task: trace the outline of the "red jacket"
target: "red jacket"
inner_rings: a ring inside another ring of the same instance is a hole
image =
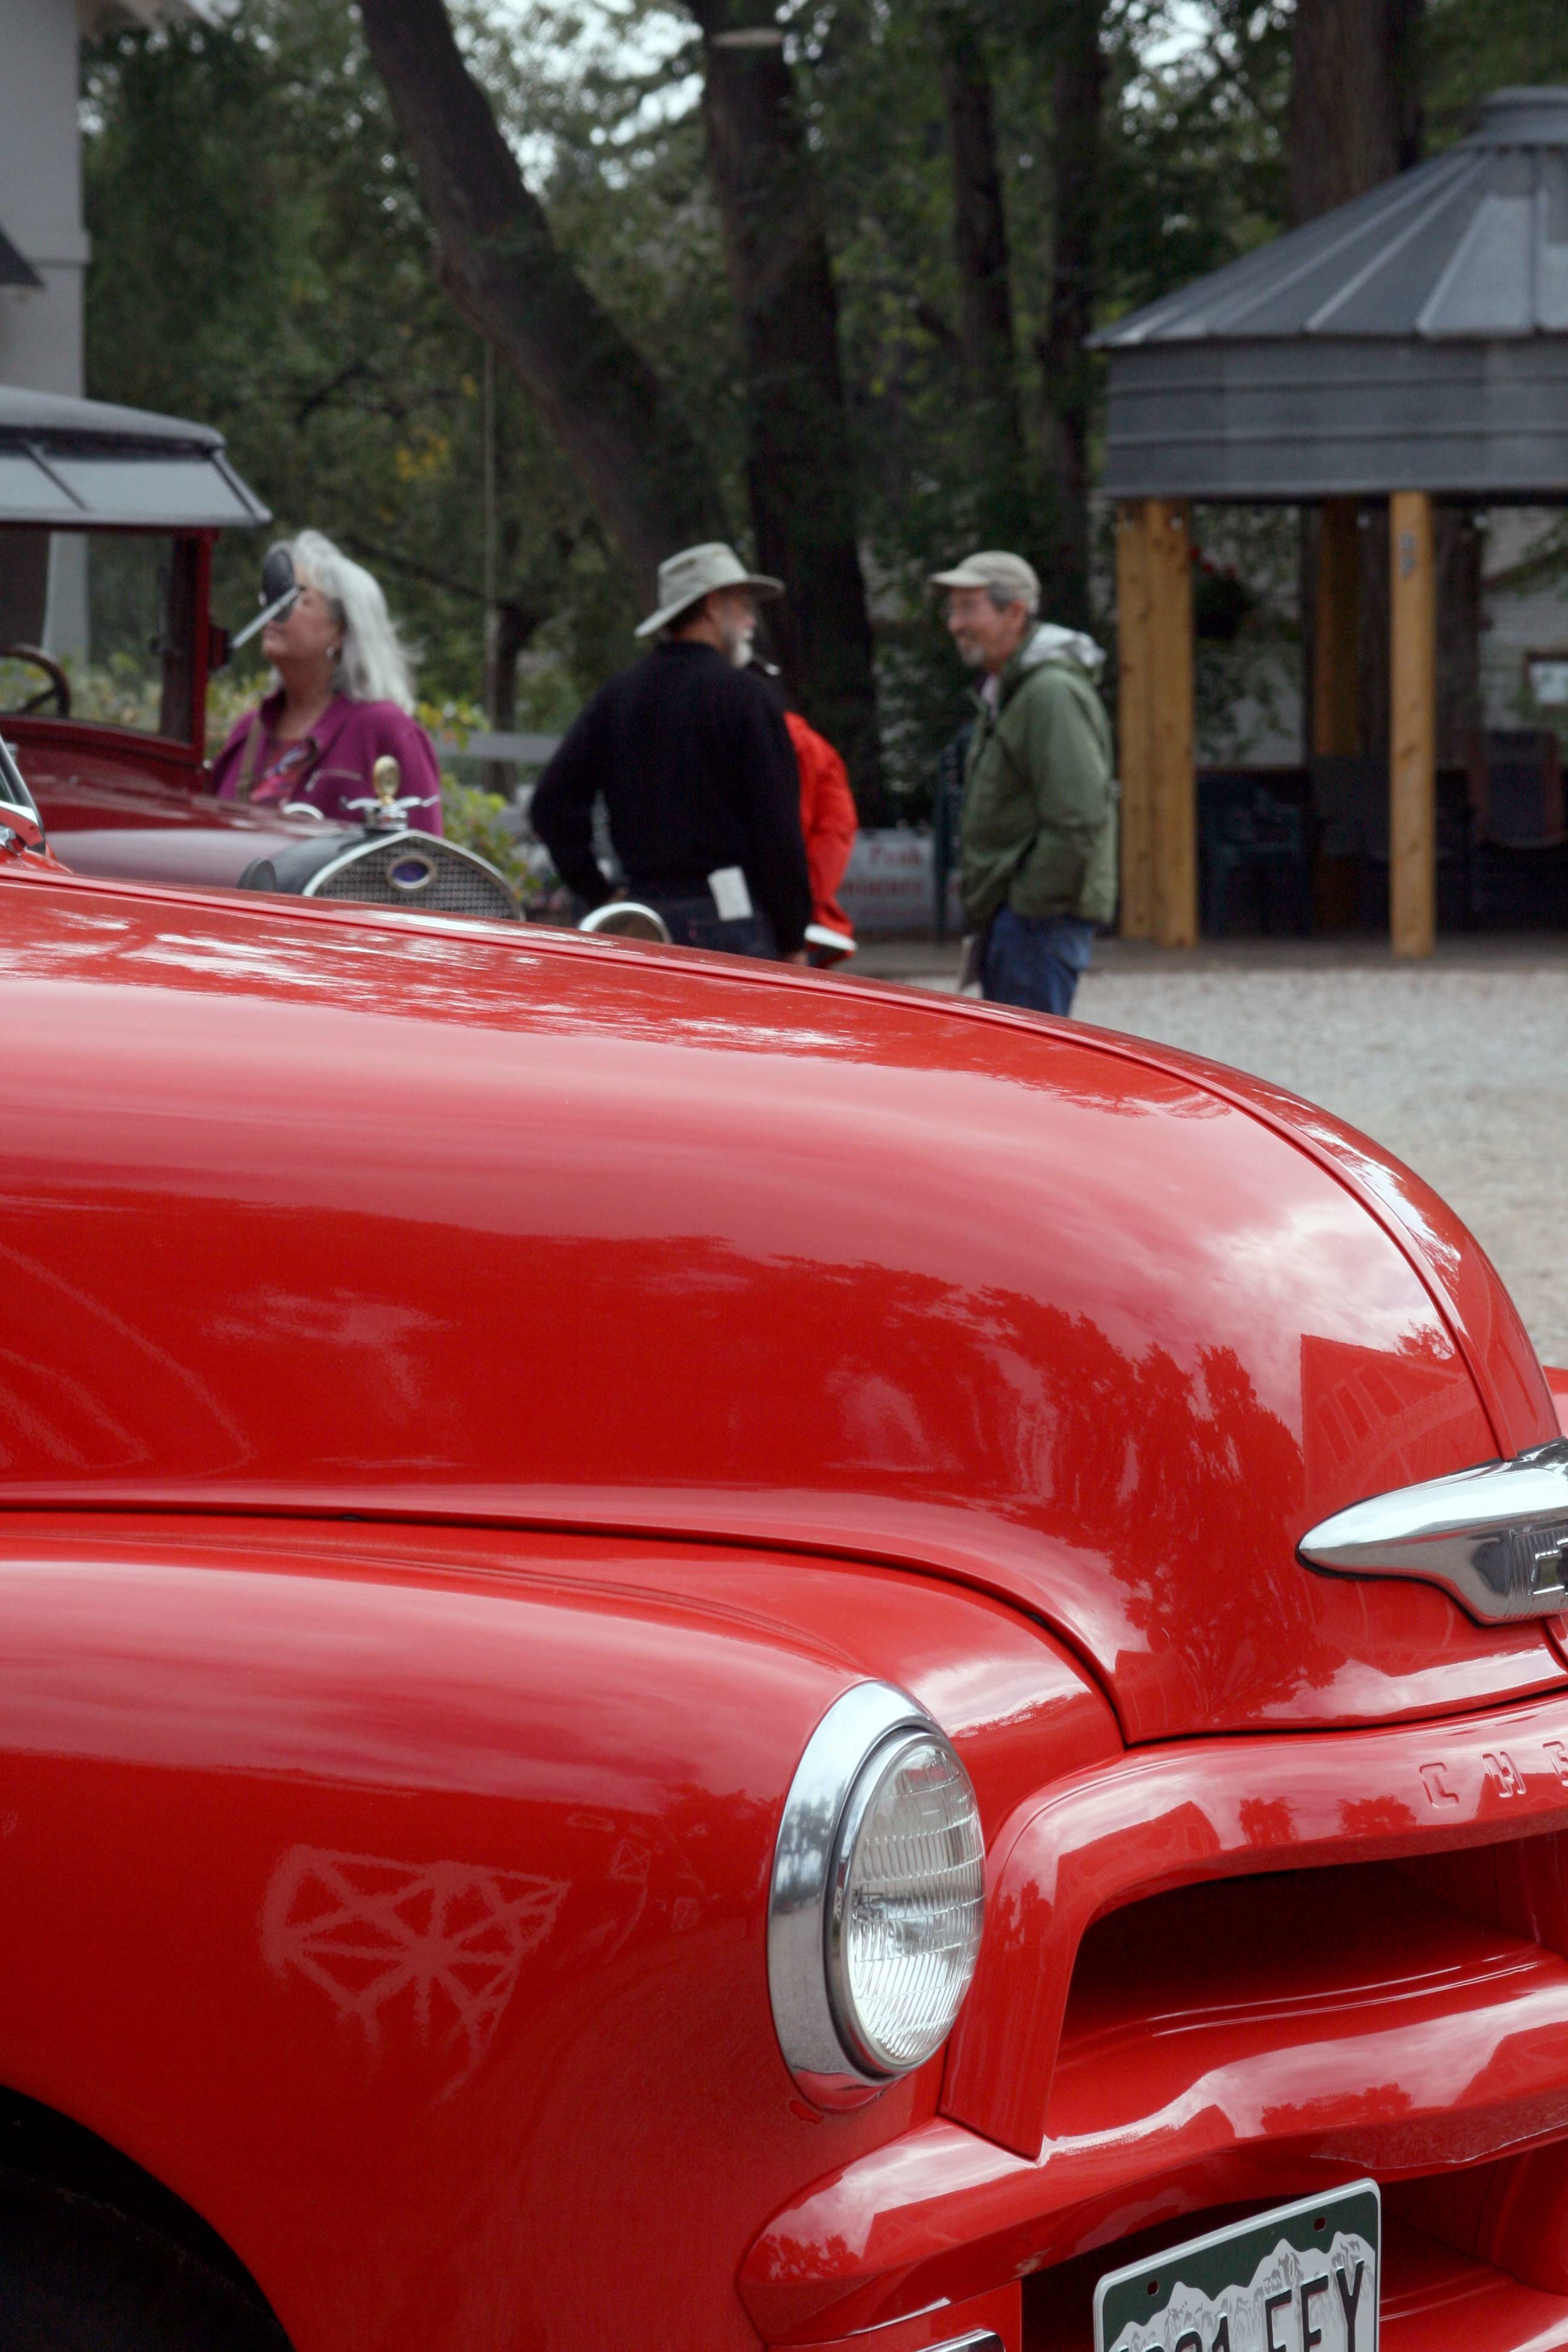
[[[847,868],[858,830],[858,818],[844,761],[835,749],[792,709],[784,716],[799,769],[801,791],[801,828],[805,843],[812,893],[814,921],[851,938],[854,927],[835,899]]]

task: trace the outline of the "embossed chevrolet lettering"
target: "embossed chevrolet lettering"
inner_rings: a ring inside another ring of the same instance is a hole
[[[83,878],[41,844],[0,854],[0,984],[7,1012],[0,1201],[0,2308],[64,2315],[52,2338],[112,2352],[1087,2352],[1104,2320],[1108,2352],[1242,2346],[1425,2352],[1568,2347],[1568,1670],[1549,1617],[1568,1479],[1544,1376],[1490,1265],[1439,1201],[1319,1111],[1159,1048],[1003,1012],[617,940]]]

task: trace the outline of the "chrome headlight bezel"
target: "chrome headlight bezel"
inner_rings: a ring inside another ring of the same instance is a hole
[[[915,1738],[952,1745],[926,1709],[891,1685],[868,1681],[843,1694],[822,1718],[803,1753],[787,1796],[775,1845],[768,1911],[768,1974],[773,2021],[783,2055],[798,2084],[814,2104],[826,2107],[859,2105],[912,2069],[881,2066],[858,2035],[845,1986],[842,1943],[843,1902],[856,1830],[879,1782],[885,1759]]]

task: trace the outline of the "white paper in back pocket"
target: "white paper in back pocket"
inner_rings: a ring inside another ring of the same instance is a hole
[[[739,866],[711,871],[707,877],[719,919],[725,921],[743,919],[752,916],[753,908],[744,872]]]

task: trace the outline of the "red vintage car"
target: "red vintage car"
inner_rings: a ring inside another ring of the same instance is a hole
[[[517,898],[500,874],[465,847],[407,832],[396,816],[396,779],[387,780],[388,815],[361,828],[323,824],[315,810],[259,812],[212,794],[205,751],[209,677],[228,657],[228,635],[210,616],[213,549],[222,530],[265,525],[268,512],[228,462],[222,436],[211,427],[138,410],[0,386],[0,722],[58,854],[79,874],[318,896],[490,919],[517,920]]]
[[[1082,1027],[653,946],[72,876],[52,861],[12,776],[0,805],[0,969],[5,1011],[0,1395],[0,2345],[122,2352],[602,2352],[631,2342],[677,2352],[1513,2352],[1568,2346],[1568,1473],[1548,1384],[1486,1257],[1421,1182],[1316,1110],[1224,1070]]]

